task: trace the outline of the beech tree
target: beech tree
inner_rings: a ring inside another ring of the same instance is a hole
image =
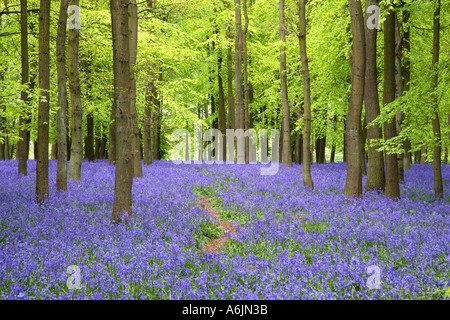
[[[58,163],[57,168],[57,174],[56,185],[58,190],[67,191],[67,115],[68,111],[67,90],[66,61],[65,45],[66,41],[67,16],[68,4],[68,0],[61,0],[56,43],[56,61],[57,73],[58,97],[57,128],[58,132],[57,143],[58,147],[57,154]]]
[[[366,61],[365,84],[364,93],[365,115],[368,123],[370,123],[380,115],[380,110],[378,94],[377,80],[378,76],[377,67],[377,28],[369,27],[369,20],[372,16],[367,11],[370,6],[379,4],[379,0],[366,0],[365,5],[366,9],[365,22],[366,56]],[[368,159],[367,176],[365,190],[380,190],[384,191],[385,187],[385,182],[384,159],[383,153],[378,151],[376,146],[372,144],[372,139],[382,139],[382,128],[377,125],[367,127]]]
[[[393,10],[389,8],[388,14],[384,23],[384,82],[383,103],[385,107],[387,105],[395,100],[396,89],[395,76],[395,16]],[[385,195],[392,198],[400,198],[397,154],[387,151],[385,156],[386,160],[386,176]],[[391,114],[391,119],[384,123],[384,133],[385,141],[396,137],[396,131],[395,114]]]
[[[351,93],[348,111],[346,129],[347,157],[347,175],[345,189],[344,193],[349,196],[360,196],[362,192],[362,174],[360,160],[361,154],[361,119],[364,94],[365,72],[366,63],[365,42],[365,36],[364,19],[360,0],[348,0],[352,25],[353,49],[353,55],[351,78]]]
[[[37,146],[38,150],[36,169],[36,192],[37,200],[40,204],[48,197],[49,191],[48,169],[49,155],[49,113],[50,95],[49,91],[50,87],[50,50],[49,46],[50,30],[50,0],[40,0],[39,23],[39,88],[40,90],[39,105]]]
[[[433,26],[433,55],[432,66],[435,73],[432,84],[432,96],[434,111],[432,122],[435,141],[433,153],[433,164],[434,186],[434,192],[437,197],[443,197],[443,186],[441,168],[441,155],[442,151],[441,142],[441,132],[438,108],[439,104],[438,97],[435,91],[438,85],[438,79],[439,75],[437,70],[437,66],[439,62],[440,42],[440,16],[441,0],[437,0],[437,6],[434,13]]]
[[[128,220],[131,216],[133,173],[133,147],[132,143],[133,139],[130,100],[131,83],[130,78],[131,73],[130,66],[130,59],[128,23],[128,0],[110,0],[111,16],[113,22],[113,26],[118,28],[114,34],[116,38],[113,41],[114,48],[120,58],[114,61],[117,65],[117,77],[115,80],[115,94],[117,98],[117,106],[115,110],[116,134],[116,150],[115,177],[114,200],[112,219],[115,223]]]
[[[299,39],[300,54],[301,58],[303,80],[304,110],[303,114],[304,124],[302,137],[303,143],[302,157],[303,165],[302,172],[304,185],[313,188],[314,186],[311,176],[311,124],[311,100],[310,77],[308,58],[306,46],[306,4],[307,0],[299,0],[299,18],[300,22]]]
[[[282,138],[283,142],[282,147],[282,161],[285,166],[292,166],[292,157],[290,139],[290,114],[288,97],[287,86],[287,78],[286,71],[287,73],[286,60],[286,49],[285,45],[286,39],[285,31],[286,29],[284,24],[285,18],[284,0],[279,0],[279,27],[280,39],[283,45],[280,51],[280,79],[281,85],[282,107]]]
[[[27,0],[20,0],[21,32],[21,59],[22,71],[21,75],[22,81],[22,85],[27,85],[29,80],[28,53],[28,21],[27,4]],[[27,174],[27,165],[29,146],[29,132],[27,128],[21,128],[19,132],[20,139],[18,144],[19,174],[26,176]],[[24,109],[22,117],[21,115],[20,122],[21,127],[26,126],[29,122],[27,113]],[[22,90],[21,95],[21,99],[26,107],[28,103],[28,94],[26,90]]]
[[[81,167],[83,160],[83,137],[82,118],[83,114],[81,98],[81,89],[79,71],[79,28],[69,26],[68,39],[68,63],[69,83],[71,107],[71,152],[69,170],[69,180],[81,181]],[[69,6],[79,6],[79,0],[69,0]],[[68,14],[76,14],[72,12]]]

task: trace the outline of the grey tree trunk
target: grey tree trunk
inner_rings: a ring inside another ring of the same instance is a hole
[[[57,155],[58,162],[57,167],[57,174],[56,185],[58,190],[65,191],[67,190],[67,129],[68,124],[67,117],[68,110],[67,91],[66,62],[65,44],[66,40],[66,30],[67,18],[68,0],[61,0],[56,43],[56,62],[57,72],[58,94],[58,106],[59,108],[57,112],[57,142],[58,146]]]
[[[286,39],[286,33],[284,23],[285,18],[284,7],[284,0],[279,0],[279,29],[280,39],[283,44],[280,54],[280,79],[281,85],[282,107],[283,146],[283,150],[282,161],[285,166],[290,167],[292,166],[292,157],[290,139],[290,111],[288,98],[287,85],[287,77],[286,54],[286,49],[285,45]]]
[[[82,116],[83,114],[81,102],[81,90],[79,74],[79,29],[75,28],[71,28],[68,33],[69,40],[68,41],[68,62],[69,82],[71,105],[71,129],[72,135],[71,152],[71,156],[69,168],[69,180],[81,181],[81,166],[83,159],[83,139]],[[69,0],[69,5],[74,5],[79,6],[79,0]]]

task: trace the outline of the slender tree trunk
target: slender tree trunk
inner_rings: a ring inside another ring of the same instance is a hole
[[[287,86],[287,76],[286,53],[286,49],[285,45],[286,41],[286,30],[284,25],[285,17],[285,7],[284,0],[279,0],[279,29],[280,39],[282,43],[282,46],[280,50],[280,78],[281,86],[282,108],[282,132],[283,150],[282,161],[284,165],[289,167],[292,166],[292,158],[290,138],[290,114],[288,97]]]
[[[94,116],[92,112],[91,112],[87,114],[87,134],[85,146],[85,150],[86,158],[90,161],[94,161],[95,157],[94,152]]]
[[[396,99],[403,96],[404,86],[403,88],[402,64],[401,59],[403,46],[402,45],[403,40],[400,31],[401,26],[398,20],[397,13],[395,13],[395,70],[396,92]],[[397,136],[401,134],[404,118],[405,120],[405,115],[403,111],[399,110],[396,114],[395,118],[396,126],[396,132]],[[402,183],[404,182],[404,168],[403,164],[404,152],[397,155],[399,182]],[[404,148],[404,142],[402,147]]]
[[[433,69],[436,72],[433,79],[432,86],[433,91],[432,96],[434,107],[434,116],[432,120],[433,130],[435,139],[433,151],[433,164],[434,186],[435,195],[442,198],[444,194],[441,169],[441,133],[439,117],[439,107],[438,98],[436,91],[438,84],[438,75],[437,66],[439,62],[440,40],[440,14],[441,0],[437,0],[438,5],[434,14],[433,41],[433,59],[432,63]]]
[[[116,92],[118,105],[116,109],[116,134],[117,138],[115,183],[114,198],[114,203],[112,217],[113,221],[117,223],[128,220],[131,216],[132,193],[133,177],[133,148],[132,144],[133,138],[130,101],[129,97],[131,89],[130,76],[130,55],[129,44],[128,21],[128,0],[111,0],[111,15],[115,25],[118,27],[115,40],[113,44],[120,58],[113,62],[118,63],[117,69]],[[128,218],[123,216],[125,212],[128,213]]]
[[[367,175],[366,160],[366,151],[365,147],[366,147],[367,134],[367,130],[366,126],[367,126],[366,118],[364,115],[364,120],[362,125],[361,134],[361,157],[360,161],[361,165],[361,170],[362,174]]]
[[[384,93],[383,104],[385,106],[394,101],[396,92],[395,75],[395,16],[393,11],[389,9],[384,25]],[[396,154],[390,154],[386,153],[386,183],[385,196],[393,198],[400,198],[397,156]],[[396,125],[395,121],[386,121],[384,124],[384,136],[386,141],[395,137],[396,135]],[[394,118],[395,114],[390,116]]]
[[[135,72],[134,70],[137,58],[137,48],[138,26],[138,20],[136,0],[131,0],[128,7],[129,13],[129,37],[130,45],[129,43],[130,53],[130,80],[131,84],[130,99],[131,116],[133,137],[133,168],[135,177],[142,177],[142,163],[140,155],[141,154],[138,122],[136,104],[136,83]]]
[[[115,94],[118,92],[117,87],[118,72],[119,60],[119,56],[117,50],[117,46],[115,43],[119,36],[119,30],[120,26],[113,16],[111,21],[112,27],[112,34],[113,68],[113,75],[114,77],[113,82],[112,101],[110,118],[109,139],[108,162],[110,164],[115,164],[117,156],[116,152],[117,148],[116,129],[116,114],[118,102],[118,98]],[[112,6],[111,0],[110,1]]]
[[[27,31],[28,27],[27,10],[27,0],[20,0],[21,16],[21,47],[22,85],[28,84],[29,78],[28,55],[28,42]],[[21,128],[19,131],[19,135],[20,139],[18,143],[18,154],[19,164],[18,171],[19,175],[27,176],[27,171],[28,149],[26,144],[29,143],[28,136],[28,130],[22,127],[29,123],[27,112],[26,110],[20,118],[20,124]],[[28,95],[26,90],[21,91],[21,99],[25,105],[29,104],[28,103]]]
[[[147,87],[146,96],[145,116],[144,123],[144,164],[148,165],[152,164],[153,159],[152,148],[152,110],[154,106],[155,97],[154,96],[156,91],[155,89],[154,82],[155,76],[152,70],[150,70],[149,75],[149,79]]]
[[[38,155],[36,167],[36,193],[37,201],[41,203],[48,198],[49,190],[48,170],[49,142],[49,106],[50,96],[49,92],[50,86],[50,62],[49,58],[50,54],[49,50],[50,26],[50,0],[40,0],[39,23],[39,82],[40,94],[39,103],[38,126],[37,138],[38,150]]]
[[[294,150],[295,148],[295,155],[294,162],[298,164],[301,164],[302,162],[302,151],[303,137],[301,133],[299,132],[297,132],[296,136],[295,145]],[[295,112],[298,120],[299,119],[303,116],[303,105],[302,105],[298,107]]]
[[[401,45],[402,49],[402,60],[404,60],[402,65],[403,87],[404,92],[409,92],[410,84],[409,86],[411,72],[410,69],[410,59],[409,55],[410,51],[410,26],[404,26],[406,29],[403,36]],[[404,142],[403,167],[404,170],[409,170],[411,163],[411,155],[410,151],[411,147],[411,142],[406,138]],[[403,21],[405,25],[409,22],[410,14],[408,10],[403,10]]]
[[[235,125],[236,118],[235,113],[235,107],[233,89],[233,82],[232,59],[232,49],[231,45],[228,46],[227,65],[227,75],[228,97],[228,128],[233,130],[236,128]],[[228,26],[227,31],[227,36],[230,40],[232,37],[232,31],[231,26]]]
[[[219,148],[220,154],[219,160],[226,161],[226,118],[225,101],[223,84],[222,73],[222,52],[219,48],[218,55],[218,93],[219,101],[218,99],[219,117],[219,129],[222,135],[222,144]]]
[[[236,130],[245,128],[244,123],[245,119],[244,104],[243,98],[244,94],[243,92],[242,69],[242,59],[243,41],[242,26],[241,17],[240,0],[234,0],[235,6],[235,79],[236,101],[236,109],[235,126]],[[245,145],[243,150],[237,150],[237,163],[245,163]],[[238,143],[237,147],[241,145]]]
[[[56,43],[56,62],[57,72],[58,94],[58,106],[59,108],[57,112],[57,135],[58,153],[57,157],[58,161],[57,168],[57,174],[56,185],[58,190],[65,191],[67,190],[67,140],[68,126],[67,115],[68,111],[67,90],[66,61],[65,45],[66,41],[66,32],[67,18],[68,0],[61,0],[58,24],[58,29]]]
[[[83,140],[82,115],[81,94],[81,90],[79,72],[79,64],[78,60],[79,56],[79,29],[74,28],[69,30],[68,34],[69,38],[68,64],[69,76],[69,83],[71,103],[71,130],[72,134],[71,157],[69,168],[69,180],[81,181],[81,166],[83,159]],[[79,6],[79,0],[70,0],[68,5],[74,5]]]
[[[248,67],[248,58],[247,41],[247,37],[249,21],[247,9],[247,0],[243,0],[244,22],[245,20],[244,26],[242,42],[243,40],[243,65],[244,87],[244,130],[246,131],[250,128],[249,113],[249,90]],[[249,153],[250,143],[249,137],[245,137],[245,162],[248,163],[250,162],[250,157]]]
[[[362,192],[362,175],[360,162],[361,152],[361,118],[364,93],[365,73],[366,58],[365,51],[365,32],[364,19],[360,0],[349,0],[349,4],[352,26],[353,50],[351,89],[350,101],[347,118],[347,126],[346,130],[348,159],[347,164],[347,173],[346,184],[344,193],[348,196],[360,196]]]
[[[304,117],[303,140],[303,163],[302,172],[304,185],[313,188],[313,181],[311,177],[311,141],[311,102],[310,77],[306,45],[306,0],[299,0],[299,14],[300,26],[299,39],[300,53],[302,65],[303,86],[304,96],[304,112],[303,117]]]

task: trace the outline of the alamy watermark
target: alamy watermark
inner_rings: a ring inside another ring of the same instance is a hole
[[[204,162],[207,164],[234,164],[236,159],[237,164],[245,163],[245,144],[246,138],[248,138],[249,152],[249,164],[257,164],[257,135],[256,130],[252,129],[245,131],[241,129],[227,129],[225,142],[224,136],[220,130],[216,129],[208,129],[203,134],[201,121],[194,124],[194,135],[193,139],[194,145],[194,164],[201,164]],[[264,164],[271,163],[270,167],[262,167],[260,170],[261,175],[275,175],[279,169],[279,129],[271,129],[271,148],[272,154],[270,163],[268,153],[268,133],[266,129],[261,129],[259,132],[259,139],[261,162]],[[172,141],[177,141],[181,138],[182,140],[171,150],[171,159],[174,164],[192,164],[190,153],[191,135],[187,129],[176,129],[171,136]],[[211,142],[205,147],[203,147],[205,142]],[[235,155],[235,140],[236,142],[236,158]],[[226,157],[224,157],[224,150],[226,150]]]
[[[79,6],[75,5],[71,5],[68,7],[68,11],[67,11],[69,16],[67,20],[67,24],[68,28],[72,30],[73,29],[79,30],[81,27],[80,14],[80,10]]]
[[[367,19],[367,28],[370,30],[376,29],[380,29],[380,7],[376,5],[370,5],[367,9],[366,14],[368,15],[370,14]]]
[[[366,271],[368,275],[370,275],[366,282],[366,286],[370,289],[380,289],[381,285],[381,271],[379,267],[375,265],[372,265],[368,267]]]
[[[70,275],[66,282],[66,284],[69,290],[80,289],[81,289],[81,272],[80,268],[76,265],[72,265],[67,268],[67,274],[69,274]]]

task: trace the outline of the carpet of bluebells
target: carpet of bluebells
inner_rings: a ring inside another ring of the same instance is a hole
[[[346,164],[312,165],[312,174],[316,188],[312,191],[303,187],[301,166],[286,168],[281,165],[278,174],[271,176],[260,176],[261,165],[178,165],[165,161],[156,161],[152,166],[144,166],[144,175],[133,183],[133,214],[129,224],[111,225],[114,183],[114,168],[105,161],[84,162],[82,166],[82,182],[69,182],[69,192],[57,192],[55,186],[57,161],[51,160],[50,165],[50,199],[40,206],[35,201],[35,161],[28,161],[28,177],[17,177],[18,161],[0,161],[0,299],[450,299],[450,166],[443,164],[444,199],[436,199],[433,195],[432,165],[414,165],[405,174],[405,183],[401,185],[401,200],[390,200],[375,192],[366,192],[360,199],[344,197]],[[240,230],[227,242],[220,253],[204,253],[201,246],[211,239],[219,237],[223,232],[196,203],[200,195],[206,195],[221,212],[221,218],[238,224]],[[81,289],[69,289],[68,266],[78,266],[81,273]]]

